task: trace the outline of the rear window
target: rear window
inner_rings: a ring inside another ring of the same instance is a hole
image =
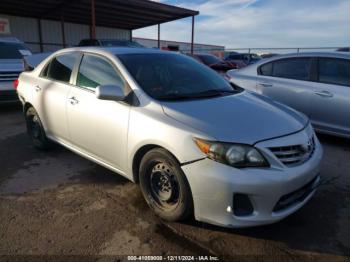
[[[27,47],[20,43],[16,43],[0,42],[0,59],[21,59],[24,57],[23,56],[31,54]]]
[[[93,39],[84,39],[86,40],[81,40],[79,44],[79,46],[99,46],[99,42],[97,40]]]
[[[240,55],[235,55],[237,54],[233,55],[229,55],[229,59],[242,59],[242,56]]]
[[[318,68],[319,76],[319,82],[331,84],[350,86],[350,61],[348,60],[343,59],[325,58],[319,58]]]
[[[222,61],[219,58],[213,55],[199,55],[199,56],[203,62],[207,65],[210,65],[219,63]]]
[[[101,40],[102,46],[113,47],[113,46],[126,47],[143,47],[142,45],[138,43],[133,41],[121,40]]]

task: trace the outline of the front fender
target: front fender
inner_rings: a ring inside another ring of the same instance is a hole
[[[150,145],[161,147],[169,151],[180,163],[184,163],[207,157],[198,148],[193,141],[193,137],[197,137],[205,139],[214,139],[189,127],[167,116],[162,112],[150,112],[143,108],[134,108],[130,113],[128,140],[128,159],[127,172],[132,178],[133,159],[140,148]]]

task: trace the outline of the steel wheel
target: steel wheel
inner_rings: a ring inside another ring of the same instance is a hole
[[[37,113],[33,107],[29,107],[25,114],[26,121],[27,131],[35,147],[39,149],[45,149],[49,148],[50,144],[50,142],[47,138],[41,122],[39,117]]]
[[[41,128],[39,119],[37,115],[32,115],[34,116],[28,117],[28,122],[29,130],[28,130],[33,138],[35,139],[39,139],[41,134]]]
[[[191,191],[186,177],[181,168],[179,163],[174,156],[163,148],[155,148],[146,153],[142,159],[140,164],[139,175],[140,186],[143,195],[148,204],[158,216],[169,221],[177,221],[186,219],[193,214],[193,201]]]
[[[156,164],[151,171],[150,178],[150,184],[151,192],[152,196],[156,202],[161,208],[165,209],[174,208],[178,204],[179,198],[179,184],[176,177],[169,166],[165,163],[161,162]]]

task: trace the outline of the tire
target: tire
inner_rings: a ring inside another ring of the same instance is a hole
[[[193,214],[193,203],[192,194],[187,180],[177,160],[167,151],[160,148],[159,148],[148,151],[144,156],[141,161],[139,172],[139,180],[142,193],[147,203],[156,214],[163,219],[169,221],[181,221]]]
[[[31,107],[26,110],[25,115],[26,124],[27,128],[27,132],[31,139],[34,146],[40,150],[44,150],[50,148],[51,144],[51,143],[46,136],[46,134],[41,122],[39,116],[36,111],[33,107]]]

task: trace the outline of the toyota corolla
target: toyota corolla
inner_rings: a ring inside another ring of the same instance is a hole
[[[146,201],[158,216],[169,221],[183,220],[193,215],[197,220],[228,227],[243,227],[267,224],[279,221],[302,207],[314,194],[320,179],[319,170],[323,150],[306,116],[292,109],[257,94],[252,93],[232,84],[209,68],[184,55],[152,49],[138,48],[81,48],[62,49],[48,57],[32,71],[22,73],[16,83],[19,97],[22,102],[29,136],[37,148],[46,150],[53,141],[139,184]]]

